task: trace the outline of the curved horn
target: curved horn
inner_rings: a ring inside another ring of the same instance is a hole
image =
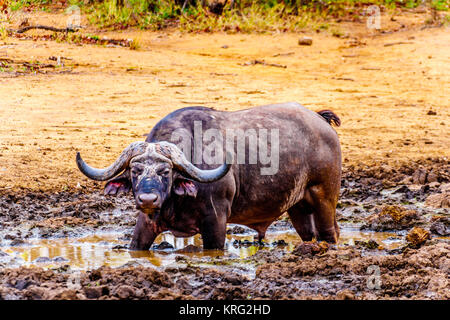
[[[89,178],[95,180],[100,181],[104,181],[108,180],[112,178],[124,170],[128,166],[130,159],[136,155],[144,152],[148,144],[147,142],[135,142],[130,144],[127,148],[125,148],[121,154],[113,164],[108,167],[104,169],[98,169],[91,167],[85,163],[81,157],[79,152],[77,152],[76,159],[77,164],[80,171]]]
[[[231,164],[225,163],[219,167],[215,169],[209,170],[203,170],[196,167],[189,161],[186,158],[183,152],[175,145],[171,143],[165,142],[160,142],[160,147],[167,147],[170,149],[169,156],[173,164],[176,168],[184,173],[190,178],[196,181],[205,183],[217,181],[226,175],[231,168]]]

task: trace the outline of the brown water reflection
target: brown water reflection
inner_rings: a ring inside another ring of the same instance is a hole
[[[253,241],[253,234],[227,235],[226,250],[206,250],[198,252],[180,253],[176,251],[184,248],[189,245],[193,245],[202,248],[202,241],[200,235],[188,238],[176,238],[170,233],[161,234],[154,243],[168,242],[173,245],[175,249],[162,251],[129,251],[125,249],[112,249],[118,245],[128,245],[129,241],[117,240],[124,234],[120,233],[106,233],[91,235],[80,238],[48,239],[38,239],[30,241],[30,245],[14,247],[4,247],[0,250],[22,258],[24,265],[39,265],[47,267],[59,266],[63,264],[68,264],[74,269],[89,269],[104,266],[117,267],[137,260],[140,264],[160,267],[175,263],[175,257],[180,254],[192,257],[227,257],[244,259],[254,254],[259,250],[270,250],[274,247],[244,246],[232,246],[235,240],[246,240]],[[371,239],[375,240],[385,248],[392,249],[403,245],[403,237],[395,233],[381,232],[363,232],[355,228],[342,228],[339,245],[352,244],[357,240],[367,241]],[[288,245],[282,248],[291,252],[301,240],[295,230],[287,230],[267,233],[265,240],[269,244],[278,240],[284,240]],[[41,257],[47,257],[51,259],[43,262],[35,261]]]

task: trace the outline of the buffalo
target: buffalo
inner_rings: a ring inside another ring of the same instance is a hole
[[[145,141],[131,143],[111,165],[104,169],[96,169],[86,164],[78,152],[76,159],[79,170],[89,178],[98,181],[108,181],[103,192],[109,195],[132,192],[139,214],[130,246],[131,250],[148,250],[158,235],[169,230],[177,237],[188,237],[201,233],[204,249],[224,249],[227,223],[243,224],[258,232],[258,240],[262,241],[269,225],[284,213],[288,213],[294,227],[303,241],[322,240],[335,244],[339,237],[339,228],[336,221],[336,205],[339,197],[341,178],[341,151],[338,136],[330,124],[340,125],[340,119],[330,110],[314,112],[297,103],[292,102],[261,106],[233,112],[220,111],[204,107],[188,107],[174,111],[158,122],[147,136]],[[203,148],[209,148],[209,161],[202,161],[202,148],[197,145],[205,142],[205,137],[211,143]],[[239,144],[239,139],[245,143],[244,149]],[[233,139],[227,138],[230,132],[234,133]],[[267,156],[269,148],[271,156]]]

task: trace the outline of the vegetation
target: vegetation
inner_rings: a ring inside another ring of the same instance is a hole
[[[364,16],[365,9],[371,5],[379,5],[390,11],[398,7],[413,8],[421,4],[423,0],[285,0],[281,1],[271,0],[177,0],[171,1],[165,0],[68,0],[67,5],[77,5],[88,16],[89,22],[101,28],[121,29],[133,26],[145,29],[159,30],[172,26],[177,26],[184,31],[213,31],[218,30],[230,32],[269,31],[296,31],[314,23],[317,28],[328,28],[323,25],[325,18],[357,20]],[[9,0],[9,6],[11,10],[17,10],[25,6],[32,6],[47,7],[53,5],[52,0]],[[426,0],[430,6],[436,10],[448,11],[449,7],[449,0]]]

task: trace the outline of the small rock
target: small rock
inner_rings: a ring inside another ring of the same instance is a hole
[[[109,290],[107,286],[98,286],[94,287],[86,287],[84,288],[84,292],[87,298],[90,299],[97,299],[104,295],[108,295],[109,294]]]
[[[450,234],[450,228],[449,228],[442,222],[438,222],[440,221],[433,223],[430,227],[430,232],[433,232],[431,233],[436,234],[442,236],[449,236]]]
[[[429,183],[437,182],[438,180],[438,175],[434,172],[432,171],[428,173],[426,181]]]
[[[298,42],[299,45],[311,46],[313,41],[312,38],[308,37],[303,37],[299,39]]]
[[[31,285],[35,283],[33,281],[21,279],[17,281],[15,286],[14,287],[19,290],[23,290],[30,286]]]
[[[25,241],[21,239],[14,239],[10,244],[10,246],[17,246],[24,245],[25,243]]]
[[[100,269],[94,269],[96,270],[92,270],[89,276],[89,279],[92,281],[96,281],[102,278],[102,273]]]
[[[4,237],[4,240],[13,240],[17,238],[15,235],[10,234],[6,234]]]
[[[120,245],[116,245],[111,248],[114,250],[123,250],[129,248],[125,245],[124,245],[118,244]]]
[[[355,299],[355,295],[354,295],[353,291],[352,291],[348,289],[345,289],[340,291],[336,294],[336,298],[339,300],[353,300]]]
[[[415,248],[417,248],[424,244],[428,239],[431,239],[430,233],[427,231],[423,229],[418,227],[414,227],[408,234],[406,237],[407,242],[408,242],[410,247]]]
[[[425,205],[430,207],[437,208],[450,208],[450,193],[446,192],[442,193],[433,194],[427,197],[425,201]]]
[[[55,262],[61,263],[64,262],[69,262],[69,260],[63,257],[59,256],[58,256],[56,257],[55,257],[52,259],[54,263]]]
[[[120,299],[128,299],[134,295],[134,291],[135,291],[133,287],[126,285],[122,285],[117,289],[116,294]]]
[[[49,263],[53,261],[48,257],[41,257],[43,256],[39,257],[32,261],[34,263]]]
[[[380,246],[375,240],[371,239],[370,240],[366,242],[367,241],[361,241],[357,240],[355,241],[355,245],[358,245],[364,247],[368,249],[378,249]]]
[[[272,242],[272,246],[285,246],[289,245],[284,241],[286,240],[281,239],[280,240]]]
[[[233,226],[232,228],[227,230],[227,234],[242,234],[247,232],[248,230],[245,228],[241,226]]]
[[[77,294],[77,291],[75,290],[63,290],[63,291],[55,295],[52,299],[53,300],[78,300],[80,299]]]
[[[414,184],[425,184],[427,177],[427,173],[425,169],[419,168],[413,173],[412,178]]]
[[[137,260],[131,260],[129,261],[119,267],[122,268],[128,268],[132,267],[133,268],[142,266],[142,264]]]
[[[156,246],[156,249],[161,250],[170,249],[174,249],[173,245],[166,241],[162,241],[159,245]]]
[[[296,255],[311,255],[322,254],[329,250],[329,245],[327,242],[323,241],[321,242],[304,242],[300,244],[294,249],[292,253]]]
[[[190,244],[184,248],[177,250],[176,253],[193,253],[200,252],[204,251],[200,247]]]

